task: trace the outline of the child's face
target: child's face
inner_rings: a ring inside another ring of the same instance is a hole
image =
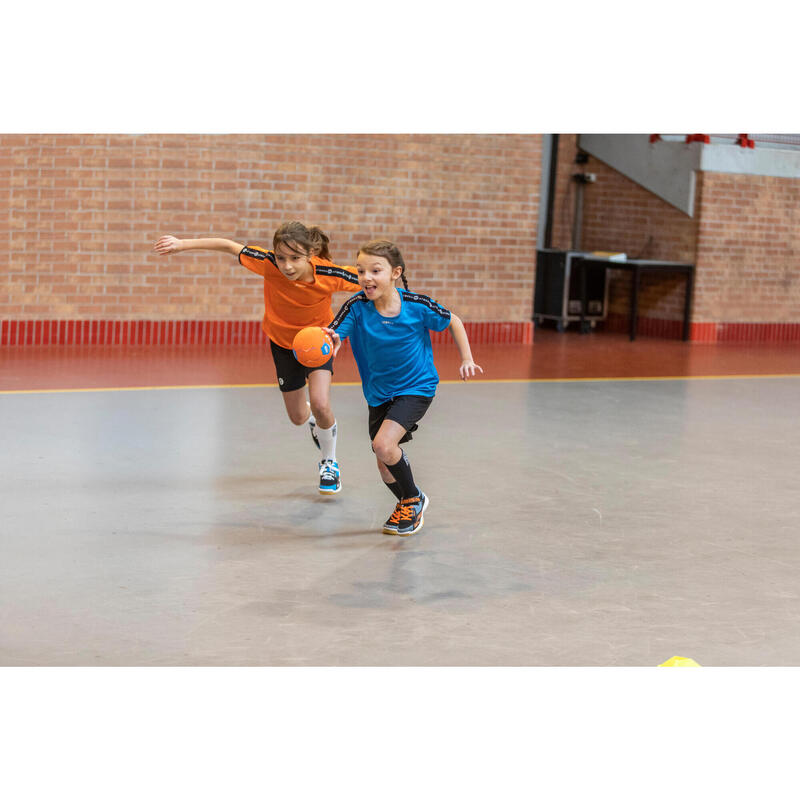
[[[392,267],[385,257],[367,254],[359,253],[357,259],[358,282],[370,301],[389,294],[395,289],[395,282],[400,276],[402,272],[401,267]]]
[[[283,242],[279,242],[275,248],[274,252],[276,261],[279,269],[284,276],[291,280],[303,280],[307,278],[312,274],[313,266],[310,261],[309,254],[304,252],[302,247],[293,242],[293,244],[296,250],[287,247]]]

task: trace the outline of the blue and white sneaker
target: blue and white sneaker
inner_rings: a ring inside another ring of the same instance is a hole
[[[429,499],[424,493],[420,492],[419,496],[404,499],[400,501],[400,511],[398,517],[398,526],[395,535],[406,536],[411,535],[419,531],[422,527],[424,523],[423,513],[429,504]],[[389,533],[389,531],[384,528],[384,532]]]
[[[319,492],[322,494],[333,494],[338,493],[341,489],[341,484],[339,467],[337,462],[330,459],[319,462]]]

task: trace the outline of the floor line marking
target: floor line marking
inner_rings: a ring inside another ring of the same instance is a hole
[[[474,384],[531,383],[570,383],[615,382],[680,381],[774,379],[800,378],[800,372],[786,374],[762,374],[675,376],[621,377],[548,378],[488,379],[477,379],[469,381],[455,380],[441,380],[439,384],[458,384],[465,383]],[[278,383],[254,383],[252,384],[221,384],[109,387],[46,389],[0,390],[0,395],[105,392],[155,391],[245,388],[276,388]],[[362,386],[359,381],[333,383],[332,387],[345,387]]]

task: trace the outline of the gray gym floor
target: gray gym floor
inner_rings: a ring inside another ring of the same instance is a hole
[[[306,432],[290,425],[275,387],[66,392],[0,395],[2,418],[0,544],[0,665],[656,665],[677,654],[705,665],[800,665],[800,512],[798,497],[800,378],[445,383],[407,450],[418,483],[432,500],[421,533],[405,540],[378,532],[395,502],[378,477],[367,439],[365,402],[358,386],[334,386],[343,492],[327,499],[316,492],[316,452]]]

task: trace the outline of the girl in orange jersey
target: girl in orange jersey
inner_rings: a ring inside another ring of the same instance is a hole
[[[340,470],[335,455],[337,434],[336,421],[330,405],[333,355],[323,366],[310,368],[302,366],[293,355],[292,346],[295,333],[308,326],[326,327],[332,320],[331,295],[338,291],[357,292],[359,288],[357,272],[354,267],[336,265],[330,260],[329,237],[317,227],[308,227],[297,221],[282,224],[273,235],[273,250],[220,238],[182,239],[167,235],[159,238],[153,249],[162,255],[192,250],[209,250],[229,253],[237,257],[241,265],[264,278],[265,312],[261,326],[268,337],[280,387],[289,419],[298,427],[308,423],[313,441],[322,453],[319,465],[319,493],[334,494],[341,490]],[[310,403],[306,398],[306,381]]]

